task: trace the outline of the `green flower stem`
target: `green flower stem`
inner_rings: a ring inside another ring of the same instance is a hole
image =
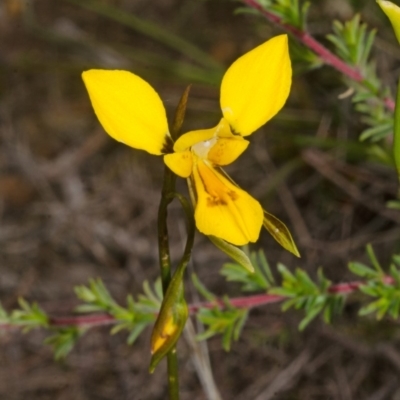
[[[187,222],[188,236],[184,253],[181,263],[186,265],[189,260],[194,239],[194,230],[193,211],[190,217],[190,207],[185,199],[175,192],[176,175],[172,173],[167,166],[165,166],[164,175],[164,179],[160,204],[158,214],[158,235],[159,257],[160,269],[164,296],[165,296],[171,280],[171,265],[169,247],[167,220],[167,207],[173,201],[174,197],[178,198],[185,212]],[[179,392],[178,367],[176,345],[167,353],[168,382],[169,400],[179,400]],[[189,85],[183,93],[175,113],[174,119],[171,131],[171,135],[174,141],[178,138],[184,119],[190,87]]]
[[[161,199],[158,214],[158,236],[159,256],[160,270],[164,296],[165,295],[171,279],[171,266],[169,248],[168,230],[167,223],[167,207],[172,202],[175,185],[176,177],[165,165],[164,178]],[[175,345],[167,355],[168,383],[169,400],[179,400],[179,379],[176,347]]]
[[[167,223],[167,208],[171,201],[176,197],[180,202],[185,212],[188,235],[184,252],[182,259],[178,268],[185,268],[190,259],[192,247],[193,247],[195,227],[194,228],[193,212],[187,200],[182,196],[174,192],[176,176],[165,166],[164,181],[158,216],[158,230],[159,258],[164,297],[166,293],[171,280],[171,266],[169,250],[168,230]],[[179,400],[179,381],[178,366],[176,346],[174,346],[167,355],[168,382],[169,400]]]
[[[187,226],[187,239],[183,255],[178,268],[182,268],[180,267],[186,268],[187,264],[189,263],[193,246],[194,240],[195,230],[194,213],[191,205],[185,197],[178,193],[173,193],[173,197],[178,199],[185,213],[186,220]]]
[[[175,188],[176,177],[165,165],[164,178],[161,200],[160,202],[158,214],[158,236],[159,258],[164,295],[168,287],[171,277],[171,267],[169,249],[169,245],[167,221],[167,207],[173,200],[173,195]]]
[[[185,213],[187,228],[187,238],[184,253],[171,279],[166,292],[156,321],[153,329],[151,341],[152,357],[150,364],[149,370],[152,374],[158,364],[174,347],[179,339],[188,317],[188,308],[184,296],[184,285],[183,283],[184,273],[190,258],[194,240],[195,227],[192,208],[185,197],[177,193],[170,197],[176,197],[180,202]],[[176,369],[175,360],[171,358],[171,369]]]

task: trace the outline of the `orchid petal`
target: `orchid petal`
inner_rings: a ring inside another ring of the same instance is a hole
[[[212,128],[200,130],[190,131],[181,136],[174,144],[174,151],[182,151],[187,149],[198,143],[202,142],[218,137],[230,137],[234,136],[231,131],[229,123],[223,118],[219,121],[218,125]]]
[[[271,39],[263,44],[250,51],[235,61],[226,72],[222,81],[220,103],[224,118],[228,121],[235,132],[243,136],[249,135],[262,126],[282,108],[289,94],[291,82],[291,65],[289,56],[287,35],[281,35]]]
[[[193,170],[193,174],[197,195],[197,203],[195,213],[196,224],[199,231],[206,235],[212,235],[220,238],[235,245],[244,245],[250,242],[254,242],[258,239],[263,220],[263,211],[261,205],[247,193],[236,186],[210,166],[198,158]]]
[[[380,6],[389,19],[391,23],[397,39],[400,44],[400,7],[397,5],[389,1],[381,0],[377,0],[378,5]]]
[[[194,145],[201,142],[209,140],[213,138],[215,134],[215,126],[214,128],[199,130],[190,131],[186,133],[179,137],[179,138],[175,143],[173,148],[175,152],[185,151],[185,150],[189,149]]]
[[[164,156],[164,161],[167,166],[177,175],[183,178],[188,178],[192,172],[193,164],[192,158],[192,154],[188,149],[186,151],[175,153],[168,154]]]
[[[107,133],[116,140],[134,148],[143,150],[155,155],[159,155],[165,152],[167,144],[171,143],[165,109],[159,96],[153,88],[144,80],[131,72],[120,70],[90,70],[83,72],[82,76],[95,112],[100,122]]]
[[[230,138],[218,138],[215,144],[211,148],[208,153],[207,159],[216,165],[221,166],[228,165],[234,161],[248,148],[249,142],[241,137],[234,137]]]

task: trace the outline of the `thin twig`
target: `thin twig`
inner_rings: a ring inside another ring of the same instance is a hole
[[[98,326],[115,324],[119,321],[109,314],[102,314],[79,316],[51,317],[48,322],[49,326],[54,327],[59,327],[73,326],[87,328]],[[235,307],[249,309],[268,304],[284,301],[287,297],[268,294],[259,294],[257,295],[233,298],[229,300],[230,304]],[[354,282],[341,283],[331,286],[328,290],[329,294],[344,295],[348,295],[358,290],[366,282],[362,281],[352,281]],[[217,307],[224,308],[227,304],[222,300],[218,299],[210,302],[204,302],[192,304],[188,306],[191,315],[195,315],[200,309]],[[0,324],[0,330],[10,329],[18,326],[8,323]],[[383,278],[383,283],[390,285],[394,283],[393,277],[387,276]]]
[[[361,83],[365,82],[365,78],[359,70],[349,65],[342,60],[330,51],[307,32],[299,29],[289,24],[283,22],[282,18],[271,12],[265,9],[255,0],[241,0],[248,6],[258,11],[267,19],[271,22],[281,27],[289,33],[301,43],[319,56],[324,63],[330,65],[347,77],[356,82]],[[387,97],[383,99],[385,105],[390,111],[394,111],[395,103],[393,99]]]

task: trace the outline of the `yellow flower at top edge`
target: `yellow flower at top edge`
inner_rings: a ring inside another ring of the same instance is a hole
[[[173,152],[171,152],[172,142],[169,132],[165,109],[160,98],[153,88],[144,80],[128,71],[116,70],[91,70],[83,72],[82,76],[90,97],[95,113],[106,132],[115,139],[131,147],[143,150],[155,155],[164,155],[164,162],[175,174],[183,178],[192,178],[197,196],[195,219],[198,230],[206,235],[213,235],[235,245],[243,245],[257,240],[263,223],[264,214],[260,203],[232,182],[220,168],[233,162],[245,151],[249,143],[244,137],[249,135],[262,126],[282,108],[289,94],[291,82],[291,65],[288,50],[288,42],[286,34],[271,39],[243,55],[232,64],[226,72],[221,83],[220,103],[223,117],[215,128],[191,131],[181,136],[173,145]]]
[[[394,32],[399,43],[400,43],[400,7],[397,5],[389,1],[383,0],[377,0],[378,4],[389,19],[392,25]]]

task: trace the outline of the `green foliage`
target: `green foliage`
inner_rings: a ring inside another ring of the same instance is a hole
[[[204,333],[197,335],[197,340],[205,340],[217,334],[222,334],[222,344],[225,351],[229,351],[231,346],[232,339],[237,341],[248,315],[248,310],[243,308],[236,308],[231,305],[228,298],[224,298],[223,303],[225,309],[221,309],[217,303],[212,309],[204,308],[200,309],[197,315],[198,320],[209,327]]]
[[[211,235],[207,236],[213,244],[219,249],[241,266],[246,269],[251,273],[253,272],[253,266],[249,258],[246,253],[246,252],[235,246],[221,239]]]
[[[391,200],[386,203],[387,208],[398,210],[400,210],[400,200]]]
[[[301,30],[305,30],[306,28],[307,13],[310,6],[310,2],[305,2],[302,4],[297,0],[258,0],[259,4],[264,8],[278,16],[282,19],[284,23],[291,25]]]
[[[161,281],[157,281],[152,289],[147,281],[144,282],[143,287],[144,294],[140,294],[137,301],[130,295],[127,296],[127,303],[126,307],[122,307],[114,300],[101,280],[89,280],[89,286],[82,285],[75,288],[76,296],[85,303],[76,308],[76,311],[83,313],[104,312],[113,316],[116,320],[111,332],[113,334],[125,329],[130,332],[127,339],[127,343],[131,345],[147,326],[155,321],[162,299]],[[73,348],[78,339],[89,329],[75,326],[62,326],[64,327],[51,326],[53,334],[46,339],[45,343],[51,345],[53,348],[56,360],[66,357]],[[24,309],[27,313],[28,307],[24,302]],[[17,313],[14,311],[11,318],[14,324],[13,316]],[[25,316],[22,322],[26,321],[27,317]],[[29,308],[33,309],[35,305]]]
[[[283,222],[273,215],[264,210],[264,214],[263,225],[264,227],[279,244],[285,249],[297,257],[300,257],[300,254],[294,241],[289,230]]]
[[[137,302],[130,294],[127,298],[127,307],[122,307],[113,299],[101,280],[89,280],[89,286],[79,286],[74,289],[78,298],[85,303],[77,307],[76,311],[83,313],[100,312],[98,311],[109,313],[118,321],[111,331],[113,334],[125,329],[130,331],[127,341],[130,345],[133,343],[146,326],[155,321],[158,312],[162,301],[162,290],[160,281],[157,281],[152,289],[146,280],[143,285],[144,295],[139,295]]]
[[[306,32],[306,26],[308,10],[311,4],[310,2],[305,2],[303,3],[298,0],[259,0],[258,2],[266,12],[273,14],[280,19],[281,19],[283,24],[289,25],[301,31]],[[290,52],[292,61],[296,61],[293,66],[296,70],[311,69],[319,67],[323,64],[320,58],[315,53],[294,41],[291,41]],[[236,11],[239,13],[258,13],[258,11],[248,8],[240,8]]]
[[[278,269],[283,279],[281,287],[272,288],[268,292],[272,294],[290,298],[282,304],[282,310],[285,311],[291,308],[300,309],[304,310],[305,316],[299,325],[299,329],[303,330],[318,314],[323,313],[323,318],[326,323],[330,323],[333,315],[339,313],[343,307],[344,299],[343,295],[330,293],[329,290],[331,283],[324,275],[321,268],[318,272],[318,282],[314,283],[306,272],[298,268],[293,275],[283,264],[278,264]]]
[[[378,262],[370,246],[368,246],[367,250],[371,262],[374,268],[372,268],[361,263],[354,262],[349,264],[349,269],[357,275],[367,279],[365,283],[360,286],[360,291],[369,296],[376,298],[376,300],[361,308],[359,312],[360,316],[376,313],[377,319],[381,319],[388,314],[393,318],[397,319],[400,311],[400,255],[393,255],[392,262],[389,268],[389,273],[385,274]]]
[[[58,360],[66,357],[71,351],[78,340],[86,331],[85,329],[80,329],[76,327],[68,327],[60,329],[53,335],[45,339],[44,343],[53,346],[54,356],[57,361]]]
[[[0,304],[0,325],[5,325],[10,323],[10,317],[6,311],[3,307],[1,303]]]
[[[225,277],[227,281],[242,283],[241,290],[247,292],[266,291],[274,285],[274,279],[267,260],[263,251],[259,250],[257,253],[253,251],[250,255],[250,259],[255,272],[252,273],[237,263],[228,263],[224,264],[220,272]]]
[[[364,78],[362,82],[349,81],[348,83],[355,93],[352,100],[356,105],[354,108],[365,116],[361,120],[370,127],[363,131],[360,136],[360,140],[369,140],[372,142],[377,142],[393,132],[393,116],[387,109],[383,100],[390,97],[390,92],[388,88],[384,86],[376,74],[376,70],[374,61],[370,61],[369,58],[376,34],[376,30],[367,31],[367,24],[360,22],[360,17],[357,13],[351,20],[344,23],[337,21],[333,22],[333,33],[326,36],[334,45],[338,56],[349,65],[358,69]]]
[[[337,53],[342,59],[351,65],[359,68],[360,72],[365,75],[368,75],[369,57],[376,33],[376,30],[367,31],[367,24],[360,22],[360,15],[357,14],[350,20],[344,23],[344,24],[338,21],[334,21],[333,28],[334,33],[327,35],[327,38],[335,45]]]
[[[363,114],[362,121],[369,127],[360,134],[360,140],[365,141],[378,142],[393,132],[393,116],[386,103],[391,97],[389,88],[383,85],[377,75],[374,61],[369,60],[376,33],[376,29],[368,30],[367,24],[360,22],[360,15],[356,14],[351,20],[344,23],[337,21],[333,22],[333,33],[326,36],[334,46],[336,55],[347,64],[360,72],[363,81],[347,80],[350,88],[349,95],[353,95],[352,100],[357,111]],[[283,23],[306,33],[306,25],[307,13],[310,3],[305,2],[302,6],[298,0],[260,0],[259,3],[267,12],[275,15],[281,19]],[[322,65],[322,61],[307,47],[291,42],[291,56],[296,62],[294,67],[299,68],[298,61],[305,62],[308,68],[315,68]],[[239,11],[249,12],[248,7]],[[256,12],[252,8],[250,12]]]
[[[207,307],[201,307],[198,311],[196,315],[200,322],[208,326],[205,332],[198,335],[197,340],[204,340],[218,334],[222,334],[222,344],[225,351],[229,351],[233,340],[237,341],[248,315],[248,309],[235,307],[230,303],[228,298],[225,296],[222,301],[217,299],[217,297],[207,290],[205,286],[200,281],[194,273],[192,279],[194,285],[198,291],[200,293],[211,303],[215,303],[215,306],[211,308]]]
[[[49,322],[47,314],[39,307],[37,303],[30,304],[21,297],[18,301],[20,308],[12,311],[9,322],[15,325],[23,326],[23,331],[27,332],[34,328],[47,327]]]
[[[373,250],[372,246],[369,243],[366,248],[367,255],[373,267],[373,268],[367,266],[361,263],[357,262],[350,262],[348,266],[351,272],[365,279],[370,280],[382,280],[385,276],[384,272]]]

